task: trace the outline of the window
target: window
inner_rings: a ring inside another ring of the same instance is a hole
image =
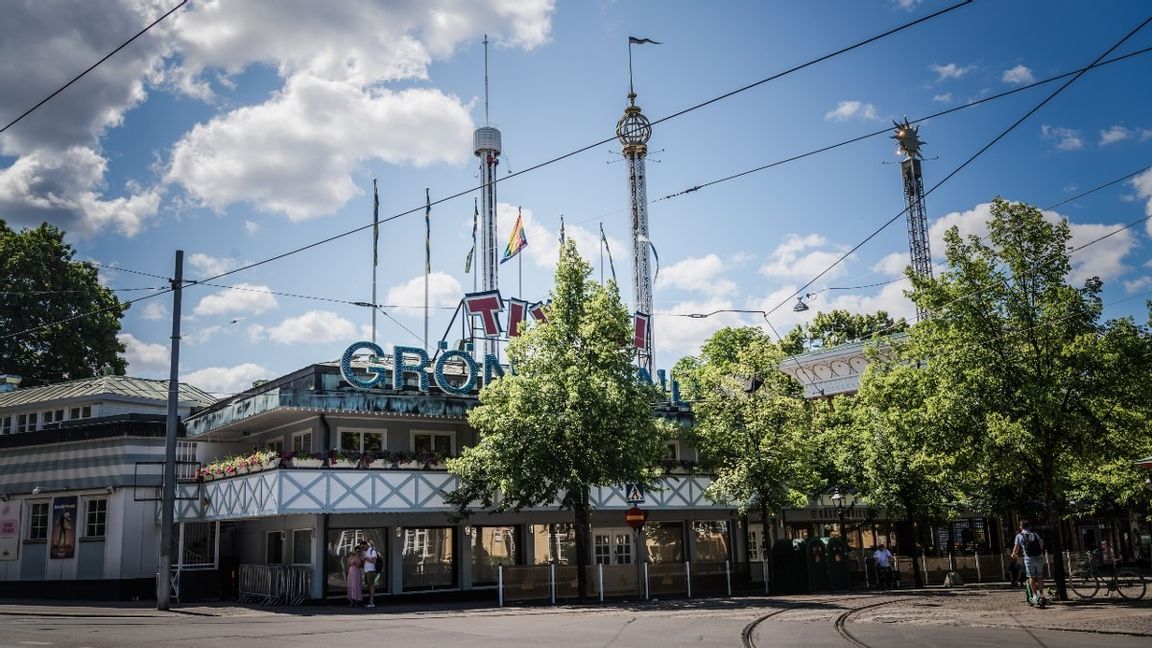
[[[28,540],[47,540],[49,515],[49,506],[48,502],[35,502],[31,504]]]
[[[339,434],[340,442],[339,450],[346,452],[378,452],[384,449],[384,432],[355,429],[341,429]]]
[[[668,441],[666,445],[666,450],[664,459],[670,461],[676,461],[680,459],[679,445],[679,441]]]
[[[311,430],[306,432],[300,432],[292,435],[292,448],[293,452],[306,453],[310,453],[312,450],[312,434]]]
[[[453,434],[446,432],[428,432],[418,431],[413,433],[412,438],[412,448],[415,453],[432,453],[444,457],[448,457],[453,456]]]
[[[43,422],[46,424],[63,422],[64,418],[64,412],[63,408],[58,410],[53,410],[44,412]]]
[[[90,418],[92,415],[91,410],[91,406],[85,406],[81,407],[77,407],[71,408],[69,414],[70,414],[69,419]]]
[[[292,563],[298,565],[309,565],[312,561],[312,553],[313,529],[298,529],[292,531]]]
[[[517,549],[517,526],[478,526],[472,528],[469,538],[472,548],[472,583],[477,584],[496,584],[498,580],[498,565],[506,566],[519,564],[519,557]]]
[[[28,414],[20,414],[17,418],[16,433],[30,432],[36,430],[37,427],[38,413],[32,413]]]
[[[404,528],[402,550],[402,582],[404,590],[429,590],[455,587],[455,575],[456,559],[454,549],[454,528]]]
[[[275,439],[267,442],[267,449],[274,452],[278,453],[282,453],[284,450],[284,443],[283,439]]]
[[[266,551],[266,564],[281,564],[283,561],[283,549],[285,533],[282,531],[267,532]]]
[[[5,417],[0,417],[0,433],[5,435],[13,433],[13,421],[11,416],[7,416]]]
[[[85,537],[93,538],[104,537],[106,533],[107,505],[107,499],[93,499],[87,501],[86,512]]]
[[[183,441],[177,441],[176,454],[176,459],[177,463],[176,468],[178,481],[183,480],[195,480],[196,469],[200,466],[197,461],[197,447],[195,442]]]

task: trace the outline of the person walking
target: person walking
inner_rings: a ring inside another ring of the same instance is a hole
[[[885,544],[879,544],[874,552],[873,557],[877,567],[877,574],[878,586],[880,590],[890,589],[892,585],[891,571],[893,555],[886,547]]]
[[[375,607],[374,600],[377,581],[380,576],[380,556],[371,540],[367,540],[367,543],[363,551],[363,566],[365,581],[368,593],[368,600],[364,607],[371,608]]]
[[[347,556],[347,565],[346,584],[347,596],[349,603],[349,607],[355,607],[361,604],[363,596],[363,558],[361,552],[364,546],[364,542],[360,542]]]
[[[1023,557],[1025,575],[1027,579],[1028,601],[1030,605],[1042,607],[1046,605],[1047,601],[1043,594],[1044,566],[1044,548],[1043,541],[1037,533],[1031,530],[1029,520],[1022,519],[1019,524],[1020,531],[1015,537],[1014,543],[1011,555],[1013,559]]]

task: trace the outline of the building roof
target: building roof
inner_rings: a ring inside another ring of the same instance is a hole
[[[80,400],[89,400],[103,398],[129,398],[162,401],[167,401],[169,381],[165,380],[147,379],[112,375],[65,382],[43,386],[16,390],[0,394],[0,408],[13,407],[71,399]],[[179,400],[183,403],[192,403],[196,406],[208,406],[217,400],[206,392],[185,383],[179,383]]]

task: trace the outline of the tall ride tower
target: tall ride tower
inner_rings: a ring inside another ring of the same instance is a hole
[[[891,137],[899,143],[899,151],[904,157],[901,163],[907,218],[911,266],[918,276],[932,277],[932,264],[930,248],[927,236],[926,213],[921,165],[922,156],[920,149],[924,142],[918,138],[918,126],[911,126],[906,117],[903,123],[894,122],[895,134]],[[922,321],[928,314],[917,305],[917,319]]]
[[[501,132],[489,124],[487,35],[484,38],[485,54],[485,125],[474,132],[474,152],[480,163],[479,169],[481,178],[479,268],[481,275],[481,290],[486,291],[498,291],[498,270],[499,264],[497,244],[497,169],[501,152]],[[497,343],[493,340],[485,339],[480,358],[487,354],[498,355]]]
[[[645,348],[638,349],[640,367],[646,369],[652,376],[654,348],[651,320],[653,304],[649,230],[647,209],[645,160],[648,142],[652,132],[651,124],[635,103],[636,93],[631,88],[628,95],[629,103],[616,127],[616,135],[622,147],[622,154],[627,162],[631,223],[631,235],[633,266],[632,286],[637,316],[647,316],[648,325]]]

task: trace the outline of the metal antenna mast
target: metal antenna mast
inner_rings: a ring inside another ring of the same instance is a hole
[[[932,278],[932,263],[929,242],[927,237],[926,212],[921,164],[921,146],[927,143],[919,139],[917,126],[912,126],[905,117],[904,122],[894,122],[895,134],[891,137],[899,143],[899,151],[904,157],[901,163],[907,218],[911,265],[916,275]],[[917,320],[923,320],[928,316],[927,312],[917,306]]]
[[[486,291],[499,290],[498,275],[499,262],[497,244],[497,169],[501,152],[501,134],[499,130],[489,125],[488,63],[487,48],[489,42],[485,34],[483,43],[485,48],[485,125],[474,132],[474,152],[480,163],[481,192],[480,203],[480,250],[479,266],[481,277],[481,290]],[[475,347],[482,363],[484,356],[490,354],[498,356],[498,346],[494,340],[485,339],[483,344]]]

